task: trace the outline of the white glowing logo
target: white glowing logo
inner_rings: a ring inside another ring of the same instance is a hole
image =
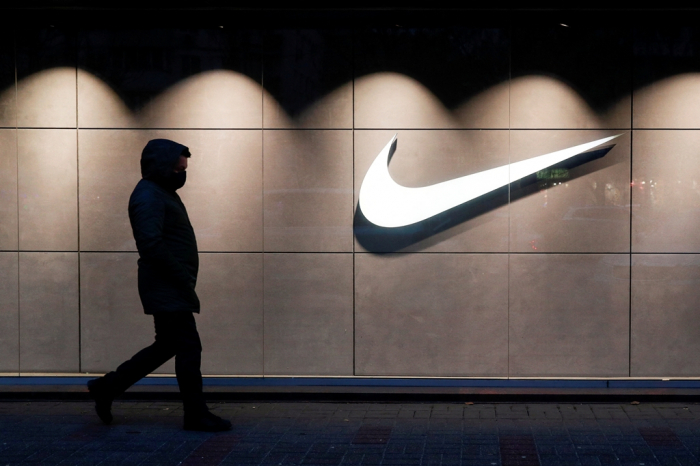
[[[359,205],[365,217],[375,225],[388,228],[401,227],[417,223],[500,188],[601,145],[619,136],[608,137],[522,161],[424,187],[412,188],[401,186],[392,179],[388,170],[388,162],[395,149],[396,134],[379,154],[370,167],[361,185],[359,196]]]

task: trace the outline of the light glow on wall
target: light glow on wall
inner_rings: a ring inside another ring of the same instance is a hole
[[[45,70],[31,75],[17,82],[17,101],[18,109],[17,125],[21,127],[29,126],[34,127],[75,127],[76,121],[76,89],[75,82],[76,72],[75,68],[63,67],[58,67]]]
[[[127,127],[140,128],[255,128],[261,126],[261,86],[249,77],[232,71],[222,70],[204,72],[186,79],[167,89],[135,113],[126,106],[117,93],[97,77],[85,71],[79,70],[78,79],[80,91],[79,98],[79,120],[82,127],[122,128]]]
[[[283,107],[267,90],[263,89],[263,100],[264,126],[269,127],[290,129],[299,128],[350,128],[353,124],[352,106],[353,102],[353,83],[349,82],[340,86],[306,107],[302,112],[294,116],[290,116]]]
[[[250,78],[242,74],[226,70],[219,70],[200,73],[184,80],[173,86],[151,101],[142,111],[140,117],[145,126],[157,128],[185,127],[190,128],[254,128],[260,126],[261,119],[260,106],[261,86]]]
[[[364,127],[373,128],[383,127],[404,128],[452,128],[456,126],[451,116],[442,103],[424,86],[413,78],[397,73],[382,72],[357,78],[355,84],[355,120],[364,122]]]
[[[634,111],[635,115],[635,126],[645,128],[669,127],[674,128],[696,128],[700,126],[700,73],[683,73],[655,82],[641,89],[635,93]]]
[[[99,78],[89,72],[79,69],[77,77],[79,90],[78,111],[78,122],[80,127],[95,127],[116,128],[133,127],[138,125],[136,118],[114,90]]]
[[[603,118],[595,113],[584,99],[570,86],[556,79],[547,76],[535,75],[530,75],[513,79],[511,83],[511,92],[512,128],[597,128],[604,127]]]

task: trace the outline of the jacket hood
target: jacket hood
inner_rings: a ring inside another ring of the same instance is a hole
[[[141,164],[141,174],[144,179],[156,182],[160,182],[169,177],[180,156],[185,154],[189,155],[189,151],[188,147],[173,141],[165,139],[155,139],[148,142],[142,152],[140,164]]]

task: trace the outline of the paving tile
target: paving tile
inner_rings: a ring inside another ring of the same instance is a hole
[[[498,466],[555,465],[697,465],[700,452],[700,423],[695,419],[681,417],[692,413],[681,403],[646,404],[638,407],[616,404],[480,404],[472,411],[492,414],[493,418],[470,418],[463,404],[449,403],[426,404],[280,403],[216,403],[211,406],[217,413],[236,420],[232,432],[215,434],[181,431],[179,403],[158,401],[115,403],[116,424],[108,428],[98,423],[88,402],[38,401],[31,402],[0,402],[0,464],[97,464],[172,465],[245,464],[267,466],[314,464],[362,465],[447,464]],[[643,421],[615,414],[643,411],[649,417]],[[568,417],[549,419],[541,415],[547,412],[568,413]],[[426,413],[433,418],[415,418],[418,413]]]

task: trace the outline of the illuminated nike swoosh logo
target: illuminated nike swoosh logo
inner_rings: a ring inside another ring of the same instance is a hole
[[[412,188],[401,186],[394,181],[388,171],[388,163],[396,148],[397,134],[391,140],[378,155],[370,167],[361,185],[359,196],[359,205],[366,219],[379,227],[394,228],[415,224],[500,188],[608,142],[621,135],[608,137],[514,163],[424,187]]]

